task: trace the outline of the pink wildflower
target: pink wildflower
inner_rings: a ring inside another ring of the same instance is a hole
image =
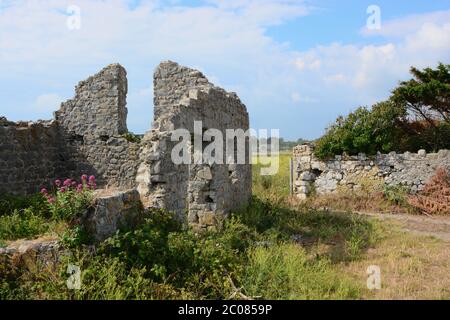
[[[88,180],[88,176],[85,174],[84,173],[81,177],[82,182],[86,182]]]
[[[60,190],[61,194],[62,193],[66,192],[66,187],[61,187]]]
[[[65,182],[62,184],[66,187],[68,187],[72,184],[72,180],[71,179],[67,179],[63,181]]]
[[[57,187],[61,186],[61,182],[58,178],[58,180],[55,180],[55,184]]]
[[[54,203],[55,202],[55,198],[54,197],[50,197],[47,199],[50,204]]]
[[[41,194],[46,195],[48,194],[48,192],[46,188],[42,188],[41,190]]]

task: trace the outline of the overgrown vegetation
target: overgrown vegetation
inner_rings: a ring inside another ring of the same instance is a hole
[[[49,218],[52,216],[48,210],[47,201],[39,194],[31,197],[22,197],[4,196],[0,201],[1,210],[0,219],[0,240],[4,245],[6,240],[14,240],[23,238],[30,239],[47,232],[58,227],[58,223]]]
[[[5,271],[0,281],[0,299],[199,299],[261,298],[286,299],[343,299],[358,298],[364,290],[364,283],[356,282],[349,277],[342,277],[334,265],[341,262],[357,260],[366,249],[374,245],[379,237],[380,225],[356,215],[334,214],[308,210],[295,210],[288,206],[288,188],[285,190],[286,159],[282,159],[280,174],[270,177],[255,175],[254,180],[255,195],[250,206],[231,215],[217,230],[198,234],[181,223],[170,214],[162,211],[145,212],[142,223],[134,229],[123,229],[96,247],[94,251],[82,242],[70,241],[66,246],[70,253],[57,268],[38,272],[21,269],[12,274]],[[82,286],[80,290],[68,290],[66,284],[68,262],[80,266],[82,271]]]
[[[445,65],[440,63],[436,69],[427,68],[423,70],[410,68],[414,78],[410,80],[401,82],[398,87],[393,90],[390,98],[386,101],[373,105],[371,109],[360,107],[345,117],[339,116],[335,123],[331,125],[323,136],[316,141],[315,154],[322,159],[332,157],[336,154],[346,153],[352,155],[362,152],[372,155],[377,152],[404,151],[414,152],[420,149],[431,151],[450,148],[450,65]]]
[[[67,178],[62,183],[59,179],[55,181],[51,191],[43,188],[40,193],[29,197],[22,197],[7,195],[3,196],[0,200],[0,241],[4,242],[20,239],[32,239],[44,234],[49,233],[60,234],[63,240],[69,243],[82,243],[86,238],[81,228],[76,222],[80,215],[91,205],[93,198],[92,191],[96,186],[94,176],[89,177],[82,175],[80,183]]]
[[[48,267],[39,271],[20,269],[12,271],[0,268],[0,299],[234,299],[357,299],[374,295],[365,288],[367,265],[374,264],[366,258],[366,250],[379,250],[377,244],[385,238],[387,230],[381,223],[355,214],[313,210],[311,206],[290,201],[289,190],[286,186],[289,174],[289,154],[281,155],[279,173],[274,176],[260,176],[260,163],[254,166],[253,188],[254,196],[251,205],[239,212],[232,214],[217,230],[197,234],[165,211],[152,211],[144,213],[141,225],[132,229],[123,229],[93,249],[79,240],[83,233],[73,229],[63,242],[68,251],[57,268]],[[405,194],[401,188],[388,188],[378,187],[368,182],[361,192],[368,202],[374,188],[384,197],[384,202],[396,205],[403,203]],[[68,263],[81,266],[81,290],[69,290],[66,285]],[[360,279],[353,274],[359,272],[363,273]]]
[[[242,287],[240,294],[251,297],[295,299],[293,298],[356,298],[361,287],[349,279],[340,277],[332,267],[332,262],[344,259],[356,259],[363,249],[372,244],[374,226],[363,219],[315,213],[297,213],[288,209],[278,208],[256,199],[252,206],[228,219],[220,230],[196,235],[192,230],[186,229],[168,213],[159,211],[148,213],[143,224],[133,230],[123,230],[100,245],[94,254],[82,246],[72,249],[72,254],[67,261],[82,266],[82,291],[70,291],[65,286],[67,264],[62,264],[58,270],[35,274],[25,271],[13,278],[3,278],[0,295],[3,299],[16,298],[119,299],[156,298],[160,299],[177,298],[199,298],[226,299],[232,297],[237,287]],[[338,253],[333,250],[316,255],[313,248],[320,242],[337,241],[342,243],[342,250]],[[300,245],[303,239],[309,243],[310,248]],[[287,281],[290,286],[280,286],[281,281]],[[281,274],[274,274],[281,269]]]
[[[124,137],[128,142],[135,143],[140,143],[142,139],[142,136],[140,135],[135,134],[131,132],[127,132],[122,135],[123,139]]]

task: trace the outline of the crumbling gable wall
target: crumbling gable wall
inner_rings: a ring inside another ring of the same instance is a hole
[[[95,174],[100,185],[111,187],[134,187],[139,151],[139,145],[126,140],[122,135],[128,132],[126,124],[127,110],[126,106],[127,84],[126,71],[120,64],[111,64],[103,69],[98,73],[81,82],[76,86],[74,98],[62,103],[60,110],[55,113],[55,117],[60,127],[61,138],[65,140],[65,144],[71,157],[67,160],[69,169],[65,175],[77,177],[81,172]]]
[[[171,150],[179,141],[171,141],[171,131],[180,128],[188,129],[193,138],[201,139],[204,137],[194,137],[194,121],[202,121],[203,132],[209,129],[218,129],[226,137],[226,129],[240,129],[247,131],[249,127],[248,113],[236,94],[228,92],[211,84],[201,72],[181,66],[171,61],[160,63],[154,74],[154,96],[155,112],[153,130],[144,137],[144,149],[141,155],[141,165],[137,176],[138,189],[143,197],[144,204],[148,206],[157,205],[176,212],[182,217],[187,212],[187,218],[190,224],[203,228],[214,226],[216,222],[229,212],[246,204],[251,196],[251,167],[247,160],[246,164],[226,164],[225,159],[226,140],[223,144],[224,164],[196,164],[191,156],[191,164],[174,164],[171,158]]]

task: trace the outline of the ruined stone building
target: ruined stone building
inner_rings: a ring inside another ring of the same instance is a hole
[[[127,87],[126,70],[118,64],[112,64],[77,85],[74,98],[62,103],[53,120],[33,122],[12,122],[0,117],[0,193],[22,195],[38,192],[41,187],[48,186],[57,178],[77,178],[83,173],[95,175],[101,188],[136,189],[144,206],[164,208],[175,212],[192,224],[203,228],[213,225],[218,217],[246,204],[251,196],[251,164],[174,164],[171,160],[171,151],[176,142],[171,141],[171,131],[178,128],[186,128],[193,134],[194,121],[202,121],[204,128],[216,128],[225,133],[225,129],[242,129],[246,131],[249,127],[249,120],[246,108],[236,94],[228,92],[211,84],[201,72],[167,61],[160,64],[154,72],[154,122],[150,131],[146,133],[141,142],[129,141],[125,135],[128,131],[126,123],[127,113],[126,103]]]

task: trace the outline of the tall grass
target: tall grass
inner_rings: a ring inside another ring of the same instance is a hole
[[[250,251],[248,267],[244,270],[244,277],[242,284],[245,289],[247,294],[251,296],[259,296],[268,299],[342,299],[357,298],[360,293],[360,287],[349,279],[341,276],[333,270],[328,260],[323,258],[317,259],[312,259],[303,248],[291,243],[285,243],[268,248],[260,247]]]

